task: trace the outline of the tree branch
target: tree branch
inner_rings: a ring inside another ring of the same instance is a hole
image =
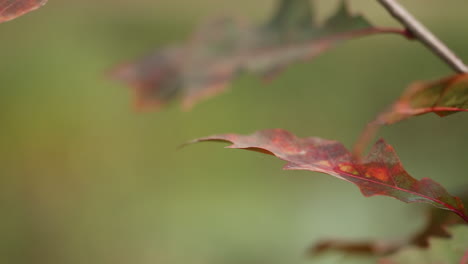
[[[417,39],[421,42],[435,54],[448,64],[452,69],[460,73],[468,73],[468,68],[458,56],[433,34],[409,12],[405,8],[399,4],[397,0],[378,0],[387,10],[390,14],[408,29],[414,36]]]

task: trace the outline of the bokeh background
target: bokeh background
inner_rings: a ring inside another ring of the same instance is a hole
[[[450,69],[416,42],[406,41],[396,36],[378,36],[351,41],[308,63],[296,64],[268,85],[255,76],[245,75],[235,81],[230,92],[198,105],[190,112],[183,112],[175,103],[158,113],[137,113],[132,110],[129,90],[123,85],[107,79],[106,74],[115,64],[132,59],[164,45],[184,41],[197,23],[217,14],[236,13],[260,22],[266,18],[274,6],[273,0],[252,1],[206,0],[120,0],[51,0],[42,9],[0,26],[0,263],[73,264],[150,264],[240,264],[371,263],[374,261],[332,253],[318,258],[307,257],[306,250],[321,238],[398,238],[414,231],[424,222],[424,205],[408,205],[387,197],[364,198],[351,184],[317,173],[281,170],[282,162],[272,157],[241,151],[223,149],[221,144],[199,144],[177,151],[178,144],[197,137],[226,132],[248,133],[264,128],[285,128],[300,136],[316,136],[339,140],[351,147],[366,122],[398,96],[407,84],[414,80],[439,78],[452,73]],[[468,158],[467,115],[460,114],[441,119],[431,114],[383,129],[381,133],[398,151],[407,170],[416,178],[430,177],[452,190],[467,182]],[[468,2],[464,0],[401,0],[403,4],[468,61]],[[353,11],[365,12],[376,25],[397,25],[374,0],[352,0]],[[336,1],[317,0],[320,18],[326,17],[336,5]]]

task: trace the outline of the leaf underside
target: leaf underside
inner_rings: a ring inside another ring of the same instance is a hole
[[[292,63],[310,59],[331,48],[342,41],[362,36],[386,32],[373,27],[362,16],[350,14],[344,0],[337,11],[321,26],[315,24],[316,16],[309,0],[280,0],[278,7],[271,19],[262,25],[254,27],[249,25],[241,19],[231,18],[217,19],[203,25],[184,43],[163,48],[152,54],[135,61],[121,65],[114,70],[113,77],[130,85],[133,89],[135,96],[135,105],[137,109],[157,109],[178,97],[182,97],[183,108],[189,108],[199,101],[208,98],[225,90],[228,84],[242,72],[249,72],[261,75],[266,79],[274,77],[286,67]]]
[[[345,148],[340,142],[313,137],[305,138],[299,138],[287,131],[279,129],[259,131],[251,135],[223,134],[198,139],[192,142],[213,141],[225,141],[233,143],[227,148],[254,150],[273,155],[288,162],[283,169],[290,170],[306,170],[324,173],[352,183],[358,186],[365,197],[380,195],[392,197],[408,203],[422,202],[430,204],[439,208],[452,211],[468,222],[468,218],[462,202],[459,198],[451,196],[441,185],[428,178],[424,178],[419,181],[410,176],[405,170],[393,148],[383,140],[379,140],[374,146],[366,158],[359,160],[354,159],[352,153]]]
[[[8,21],[16,18],[25,14],[29,12],[37,9],[43,5],[48,1],[46,0],[0,0],[0,23]]]
[[[434,113],[442,117],[458,112],[468,111],[468,73],[458,75],[431,82],[417,82],[411,85],[404,93],[401,98],[394,103],[389,110],[379,115],[375,122],[381,124],[392,124],[414,116],[429,113]]]
[[[461,74],[435,81],[425,82],[416,82],[409,86],[400,98],[396,101],[385,111],[378,115],[376,119],[369,123],[356,144],[354,151],[358,157],[363,153],[365,149],[374,136],[383,125],[389,125],[420,115],[430,113],[434,113],[442,117],[455,113],[468,111],[468,74]]]

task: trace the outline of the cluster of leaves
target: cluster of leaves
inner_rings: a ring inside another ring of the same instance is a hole
[[[161,49],[155,53],[133,62],[119,66],[114,73],[115,77],[131,85],[136,95],[135,105],[139,108],[159,107],[181,95],[184,107],[189,107],[199,100],[215,94],[225,89],[226,85],[239,74],[246,71],[257,73],[266,78],[274,76],[291,63],[310,59],[346,40],[374,34],[389,33],[396,33],[412,39],[414,35],[408,30],[375,27],[362,16],[350,14],[346,0],[341,1],[338,10],[319,27],[315,22],[315,14],[309,0],[281,0],[277,9],[270,20],[257,27],[250,26],[241,19],[225,18],[215,20],[201,26],[186,43]],[[391,196],[406,202],[426,202],[454,212],[468,221],[464,207],[458,198],[450,196],[444,188],[430,179],[415,180],[403,168],[394,150],[382,140],[378,141],[367,158],[361,159],[359,155],[354,155],[338,142],[315,138],[300,139],[283,130],[267,130],[258,132],[250,136],[243,136],[231,134],[212,136],[197,141],[224,140],[234,143],[233,148],[259,149],[288,161],[287,169],[304,169],[322,172],[355,183],[366,196],[379,195]],[[458,111],[468,111],[468,75],[459,75],[439,81],[416,83],[388,110],[378,116],[376,120],[370,123],[353,154],[359,153],[359,146],[365,146],[368,140],[378,126],[395,123],[413,116],[431,112],[444,116]]]
[[[135,104],[138,109],[158,108],[181,95],[184,107],[188,108],[198,101],[223,91],[231,80],[243,72],[253,72],[269,80],[291,63],[308,60],[344,41],[373,34],[396,33],[412,39],[411,31],[373,27],[364,17],[350,14],[346,1],[342,1],[338,11],[321,26],[314,23],[315,16],[308,0],[280,0],[278,8],[269,21],[257,27],[250,26],[241,19],[223,18],[202,25],[186,43],[162,49],[151,55],[119,67],[113,76],[133,86],[136,97]],[[389,254],[409,245],[427,246],[430,235],[445,237],[449,236],[444,226],[456,223],[468,223],[468,216],[461,199],[450,195],[441,185],[426,177],[418,181],[406,172],[393,148],[383,140],[379,140],[364,159],[360,155],[380,126],[392,124],[419,115],[432,112],[442,116],[462,111],[468,111],[468,74],[462,74],[432,82],[419,82],[410,86],[400,99],[368,125],[353,151],[349,151],[339,142],[318,138],[298,138],[291,133],[280,129],[259,131],[251,135],[223,134],[197,139],[192,142],[211,141],[225,141],[233,144],[227,148],[246,149],[272,155],[287,162],[283,169],[292,170],[308,170],[328,174],[357,185],[364,196],[386,195],[408,203],[423,202],[455,213],[459,218],[453,219],[443,214],[434,213],[426,229],[412,238],[397,243],[389,242],[382,243],[370,242],[360,243],[341,241],[325,241],[313,247],[316,253],[333,249],[352,253],[356,252],[381,255]],[[381,263],[403,263],[392,257]]]
[[[259,26],[252,26],[238,18],[222,18],[203,24],[185,43],[160,49],[153,54],[120,66],[114,72],[114,77],[130,85],[134,91],[136,109],[157,109],[181,96],[183,108],[190,108],[197,102],[224,91],[231,80],[243,72],[251,72],[267,79],[274,77],[290,64],[311,59],[344,41],[373,34],[392,33],[401,35],[409,39],[417,39],[410,30],[375,27],[362,16],[351,14],[345,0],[341,1],[338,10],[319,27],[315,22],[315,14],[309,0],[279,0],[279,5],[271,19]],[[381,126],[393,124],[425,113],[434,113],[442,117],[457,112],[468,111],[468,74],[460,74],[435,81],[414,83],[393,104],[366,127],[353,150],[349,151],[339,142],[314,137],[299,138],[287,131],[279,129],[259,131],[250,135],[226,134],[216,135],[198,139],[191,142],[222,141],[233,143],[228,148],[251,150],[272,155],[287,162],[283,169],[292,170],[306,170],[324,173],[352,183],[358,186],[364,196],[385,195],[408,203],[421,202],[453,212],[453,214],[431,212],[432,216],[426,228],[415,236],[396,242],[369,242],[359,243],[335,240],[325,241],[314,246],[313,252],[318,253],[330,250],[338,250],[350,253],[362,253],[384,256],[409,246],[427,247],[429,236],[451,237],[445,226],[468,223],[468,215],[460,198],[451,195],[439,184],[428,178],[416,180],[404,169],[394,149],[382,139],[377,142],[366,157],[362,157],[363,151]],[[409,262],[402,262],[404,257],[399,256],[386,258],[381,263],[453,263],[454,258],[466,264],[468,257],[465,252],[457,252],[456,257],[449,260],[439,255],[429,262],[423,262],[423,254]],[[455,241],[433,244],[432,252]],[[453,229],[456,234],[466,232],[465,227]],[[468,249],[466,238],[463,247]]]
[[[355,184],[365,197],[379,195],[389,196],[408,203],[423,202],[448,211],[432,210],[430,220],[423,230],[412,237],[395,242],[387,241],[360,242],[333,240],[324,241],[314,246],[312,252],[316,254],[331,250],[337,250],[352,254],[388,255],[380,263],[468,263],[468,217],[462,199],[451,195],[439,184],[428,178],[416,180],[404,169],[394,149],[383,140],[377,141],[367,156],[362,158],[363,150],[381,126],[395,123],[421,114],[434,113],[442,117],[457,112],[468,111],[468,74],[460,74],[435,81],[413,83],[400,98],[368,125],[352,152],[339,142],[313,137],[299,138],[287,131],[279,129],[259,131],[251,135],[223,134],[197,139],[192,142],[213,141],[223,141],[233,143],[228,148],[252,150],[275,156],[287,162],[283,169],[292,170],[306,170],[324,173]],[[410,30],[391,29],[372,26],[363,16],[350,14],[346,1],[342,0],[338,10],[321,27],[314,23],[315,16],[308,0],[280,0],[278,8],[270,20],[259,26],[252,26],[239,18],[221,18],[205,24],[184,44],[165,48],[136,61],[122,65],[115,70],[114,77],[132,85],[136,96],[135,105],[140,109],[158,108],[181,95],[184,108],[189,108],[198,101],[214,95],[224,90],[231,80],[243,72],[253,72],[269,80],[292,63],[311,59],[344,41],[368,35],[387,33],[399,34],[409,39],[415,39]],[[0,23],[10,20],[36,9],[45,4],[47,0],[0,0]],[[429,247],[423,251],[417,247]],[[464,201],[468,199],[464,191]]]

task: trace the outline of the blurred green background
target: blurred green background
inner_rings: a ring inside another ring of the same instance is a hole
[[[282,162],[272,157],[241,151],[225,150],[221,144],[199,144],[177,151],[176,146],[197,137],[226,132],[247,133],[266,128],[285,128],[300,136],[316,136],[339,140],[351,147],[366,122],[398,96],[407,84],[414,80],[440,78],[452,72],[418,43],[403,40],[396,36],[378,36],[351,41],[308,63],[296,64],[268,85],[254,76],[245,75],[233,83],[230,92],[199,104],[190,112],[182,112],[175,103],[159,113],[137,113],[132,110],[128,87],[107,79],[106,74],[115,64],[132,59],[164,45],[183,41],[198,22],[217,14],[237,13],[258,22],[267,17],[273,6],[273,1],[183,0],[98,0],[52,0],[42,9],[0,26],[0,162],[0,263],[95,264],[119,263],[222,264],[374,263],[333,253],[313,259],[306,256],[306,249],[322,238],[398,238],[416,230],[424,221],[424,205],[408,205],[387,197],[364,198],[355,186],[322,174],[299,171],[281,171]],[[408,171],[416,178],[430,177],[452,190],[467,182],[468,158],[467,115],[459,114],[442,119],[434,115],[424,116],[383,129],[381,133],[397,150]],[[407,7],[464,58],[468,61],[468,2],[464,0],[401,0]],[[365,12],[376,25],[397,25],[374,0],[352,0],[353,11]],[[321,19],[326,17],[336,5],[336,1],[317,0]]]

